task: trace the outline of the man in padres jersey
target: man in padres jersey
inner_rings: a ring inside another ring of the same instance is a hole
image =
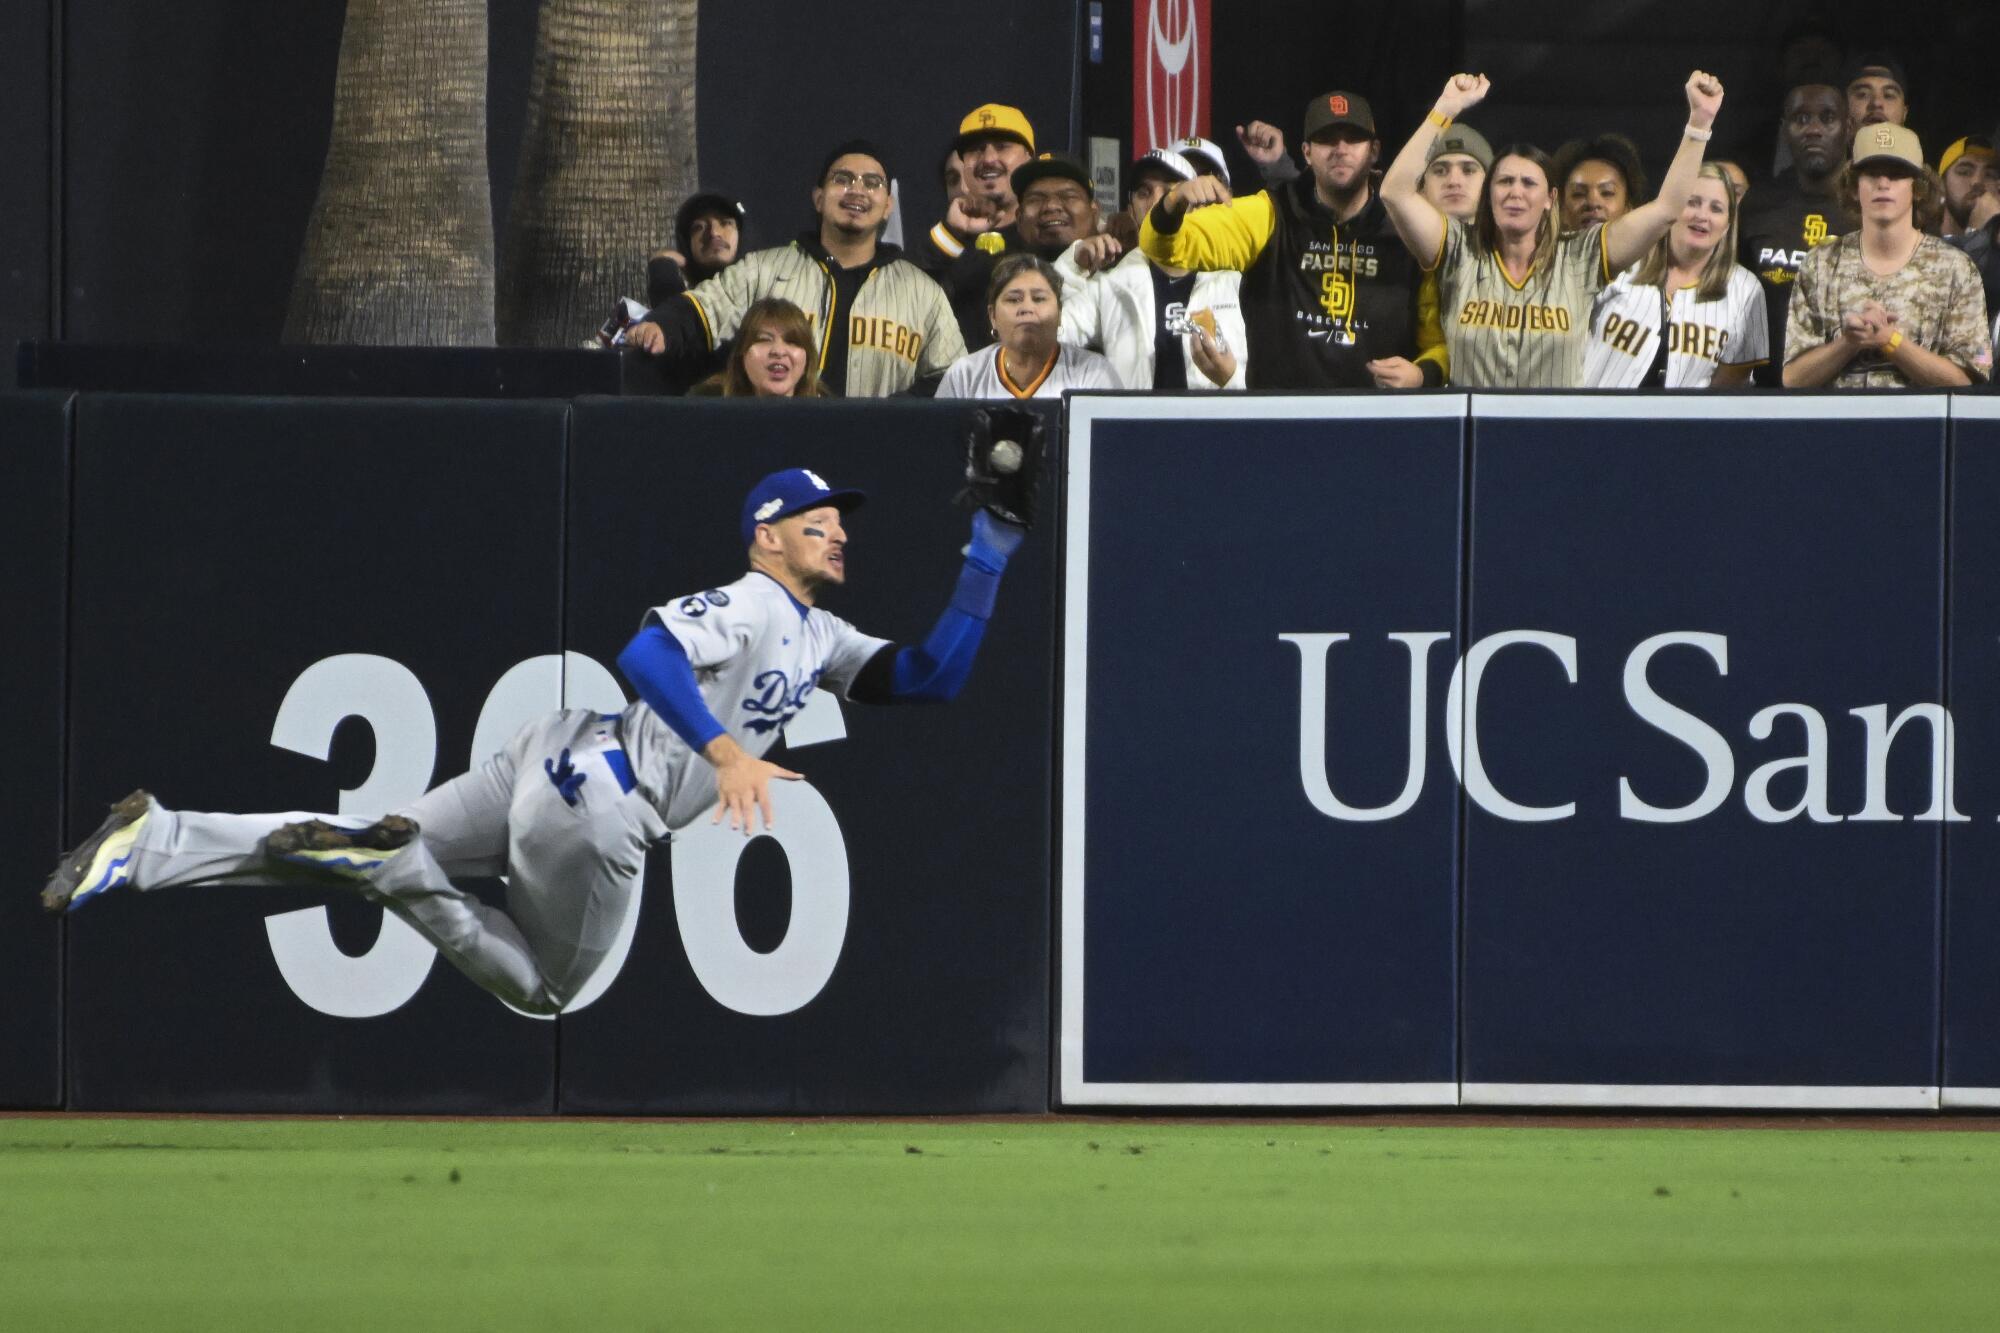
[[[952,600],[923,644],[899,649],[816,607],[819,591],[845,582],[846,518],[865,498],[798,467],[764,477],[744,500],[740,526],[750,570],[732,583],[672,600],[649,611],[618,664],[641,698],[620,713],[561,710],[530,723],[485,764],[432,790],[402,811],[361,828],[332,816],[207,814],[172,810],[136,790],[58,868],[42,893],[45,908],[66,912],[118,885],[141,890],[216,884],[294,884],[354,891],[398,914],[479,985],[522,1011],[555,1014],[582,988],[612,945],[649,847],[708,813],[750,836],[754,814],[773,824],[771,781],[801,776],[762,758],[817,688],[871,704],[951,700],[969,675],[1007,561],[1026,533],[980,510]],[[504,912],[458,888],[455,879],[510,875]]]
[[[811,199],[819,226],[785,246],[757,251],[652,311],[626,334],[630,343],[665,359],[671,369],[684,375],[734,336],[742,316],[759,298],[780,297],[803,309],[816,332],[819,380],[835,393],[850,397],[881,397],[909,391],[922,379],[934,380],[966,350],[943,290],[893,246],[878,240],[890,208],[890,173],[880,149],[861,139],[835,145],[823,161]]]
[[[1846,97],[1839,89],[1823,84],[1805,84],[1790,89],[1782,106],[1782,133],[1793,163],[1792,172],[1754,190],[1739,222],[1738,262],[1758,278],[1764,290],[1768,329],[1767,347],[1775,354],[1753,373],[1756,383],[1774,387],[1780,382],[1783,340],[1789,300],[1800,265],[1814,248],[1848,231],[1849,224],[1837,201],[1837,186],[1851,136]]]
[[[1153,261],[1186,271],[1240,270],[1249,359],[1246,375],[1248,388],[1375,387],[1380,380],[1370,367],[1396,361],[1423,384],[1441,383],[1440,366],[1418,359],[1418,267],[1399,241],[1370,177],[1380,149],[1371,107],[1357,94],[1335,91],[1312,100],[1305,109],[1303,138],[1308,171],[1289,183],[1235,199],[1224,184],[1205,176],[1178,185],[1149,213],[1140,230],[1140,247]]]

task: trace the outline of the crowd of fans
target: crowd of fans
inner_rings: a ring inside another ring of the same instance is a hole
[[[1256,121],[1235,131],[1262,180],[1237,183],[1218,145],[1200,137],[1141,155],[1125,172],[1123,210],[1102,217],[1087,170],[1066,154],[1039,151],[1033,126],[1018,108],[987,103],[966,114],[938,167],[940,220],[906,252],[879,239],[891,209],[892,163],[872,142],[851,139],[828,150],[810,194],[817,228],[780,247],[742,251],[743,205],[727,193],[699,193],[679,208],[673,245],[649,264],[650,304],[607,326],[605,337],[658,355],[671,380],[693,392],[741,396],[933,394],[986,399],[1056,396],[1066,389],[1625,388],[1954,386],[1987,382],[2000,323],[2000,167],[1993,135],[1964,134],[1929,160],[1908,118],[1908,80],[1893,56],[1865,55],[1842,82],[1803,82],[1785,92],[1772,174],[1708,154],[1725,95],[1718,79],[1696,70],[1684,85],[1688,116],[1656,193],[1631,138],[1605,130],[1547,152],[1528,143],[1493,144],[1464,120],[1489,92],[1484,76],[1454,75],[1413,134],[1389,157],[1368,99],[1349,90],[1313,98],[1299,123],[1300,169],[1280,127]]]

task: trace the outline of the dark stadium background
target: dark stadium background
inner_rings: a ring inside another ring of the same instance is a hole
[[[324,155],[344,5],[341,0],[192,0],[175,6],[133,6],[114,0],[19,0],[0,9],[0,348],[32,336],[92,342],[265,343],[274,342]],[[1680,120],[1679,81],[1697,63],[1720,74],[1731,92],[1717,148],[1755,163],[1773,144],[1779,51],[1802,30],[1824,31],[1849,51],[1887,47],[1903,56],[1912,80],[1912,121],[1929,153],[2000,118],[1992,66],[2000,20],[1990,9],[1941,4],[1742,3],[1611,0],[1588,6],[1521,6],[1490,0],[1426,0],[1370,6],[1301,0],[1248,4],[1214,4],[1214,134],[1241,159],[1228,127],[1252,116],[1275,120],[1292,134],[1305,99],[1334,85],[1367,92],[1393,145],[1453,68],[1477,67],[1494,77],[1497,92],[1476,121],[1495,142],[1521,136],[1551,147],[1574,133],[1617,127],[1636,137],[1654,174]],[[754,243],[781,241],[801,225],[805,187],[826,139],[861,131],[883,140],[910,189],[907,224],[927,225],[930,172],[957,116],[979,99],[1013,100],[1028,110],[1049,145],[1083,134],[1129,136],[1129,0],[1107,0],[1105,63],[1085,59],[1082,0],[1016,0],[1011,5],[920,7],[888,0],[850,0],[836,12],[805,4],[754,6],[708,2],[700,7],[698,135],[703,181],[737,187],[750,202]],[[536,0],[491,0],[489,144],[496,218],[504,217],[523,123]]]

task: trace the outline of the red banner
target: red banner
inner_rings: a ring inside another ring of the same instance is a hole
[[[1134,156],[1190,136],[1210,137],[1210,0],[1134,0],[1133,49],[1133,122]]]

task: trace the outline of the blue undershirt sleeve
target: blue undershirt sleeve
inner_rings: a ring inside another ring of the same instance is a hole
[[[895,657],[889,683],[889,695],[898,702],[946,702],[956,696],[968,677],[993,611],[1001,578],[1008,559],[1021,542],[1024,532],[981,512],[974,516],[972,540],[949,604],[921,645],[902,648]]]
[[[900,648],[895,657],[890,682],[890,694],[896,702],[946,702],[954,698],[968,678],[986,627],[986,620],[969,614],[953,600],[921,645]]]
[[[691,662],[679,641],[665,627],[653,622],[643,627],[617,658],[619,668],[644,701],[696,754],[727,729],[711,712],[700,694]]]

